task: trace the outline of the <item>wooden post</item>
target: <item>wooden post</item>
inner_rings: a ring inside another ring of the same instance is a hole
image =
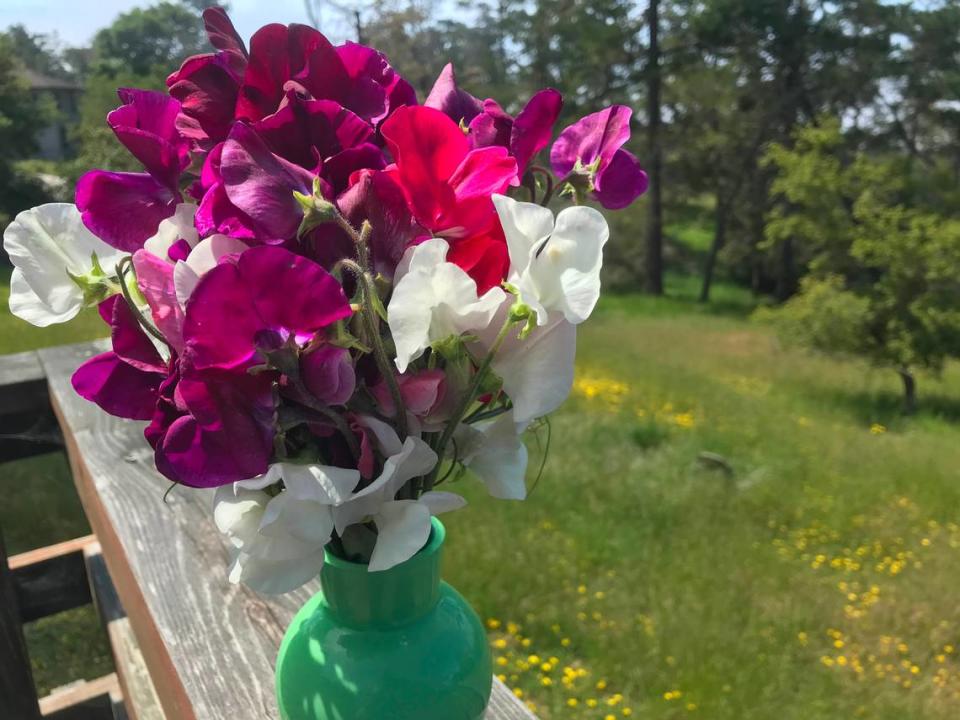
[[[0,717],[27,720],[39,720],[41,717],[29,659],[26,649],[12,576],[8,568],[6,550],[0,532]]]

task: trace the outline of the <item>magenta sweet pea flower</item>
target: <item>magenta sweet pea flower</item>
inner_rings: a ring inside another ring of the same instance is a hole
[[[592,182],[592,195],[607,209],[622,209],[647,190],[648,180],[635,156],[622,148],[630,136],[630,118],[633,112],[626,106],[616,105],[583,118],[563,131],[552,146],[550,157],[553,168],[558,177],[565,178],[575,171],[585,173]]]
[[[223,262],[205,274],[194,290],[187,305],[184,326],[186,353],[193,368],[200,370],[211,368],[229,369],[244,368],[263,362],[263,351],[274,350],[290,340],[305,346],[320,330],[351,315],[350,306],[340,284],[317,263],[278,247],[260,245]]]
[[[115,295],[100,303],[98,308],[100,315],[111,328],[112,350],[98,355],[83,363],[72,376],[73,387],[80,396],[95,403],[110,414],[128,419],[147,420],[152,417],[160,386],[167,375],[167,365],[141,328],[121,295]]]
[[[448,259],[462,267],[475,279],[482,292],[502,281],[509,262],[505,243],[491,198],[493,193],[502,193],[517,180],[517,163],[502,146],[471,149],[469,141],[456,123],[439,110],[425,107],[403,107],[392,114],[382,126],[381,131],[396,161],[396,166],[392,173],[403,190],[409,208],[418,222],[434,234],[450,241],[451,251]]]
[[[181,198],[178,185],[180,175],[190,162],[188,143],[176,130],[176,120],[180,107],[177,101],[160,92],[134,89],[121,89],[117,92],[124,104],[107,115],[107,120],[119,140],[144,166],[146,173],[121,173],[93,170],[81,177],[76,188],[76,204],[81,211],[84,224],[96,235],[115,248],[131,252],[142,246],[144,241],[155,233],[160,222],[173,214]]]

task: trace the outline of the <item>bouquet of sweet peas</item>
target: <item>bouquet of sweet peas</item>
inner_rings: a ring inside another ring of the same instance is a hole
[[[465,469],[499,498],[523,499],[528,456],[522,433],[561,404],[571,389],[577,324],[588,318],[599,296],[602,252],[609,230],[601,212],[580,202],[590,199],[611,210],[626,207],[646,189],[646,175],[623,145],[629,137],[630,109],[618,105],[587,116],[559,133],[549,150],[549,170],[534,161],[550,144],[563,101],[555,89],[540,90],[514,117],[492,99],[480,101],[459,87],[448,64],[423,103],[379,51],[351,42],[336,47],[310,26],[269,24],[253,36],[248,50],[223,10],[211,7],[203,15],[214,53],[191,57],[167,79],[168,92],[121,88],[121,105],[106,118],[118,139],[145,168],[139,173],[92,170],[78,180],[75,204],[48,204],[22,212],[6,230],[3,243],[13,262],[11,312],[37,326],[66,321],[93,304],[110,328],[112,349],[85,362],[72,377],[75,391],[115,416],[144,421],[158,470],[176,484],[216,489],[214,518],[234,549],[230,577],[265,592],[287,592],[318,574],[327,547],[378,572],[411,558],[428,540],[432,515],[461,507],[462,497],[436,488]],[[570,204],[554,217],[550,201]]]

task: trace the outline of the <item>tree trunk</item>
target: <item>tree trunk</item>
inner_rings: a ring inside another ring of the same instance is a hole
[[[709,301],[711,289],[717,258],[725,243],[727,219],[728,212],[726,205],[719,196],[717,199],[714,237],[706,261],[700,295],[699,302],[704,303]]]
[[[660,90],[661,86],[659,32],[659,0],[650,0],[648,11],[649,34],[650,40],[647,73],[648,113],[648,168],[650,183],[648,229],[646,241],[645,263],[646,287],[647,292],[654,295],[663,295],[662,225],[661,158],[662,151],[660,135],[661,123],[661,109]]]
[[[904,399],[903,412],[907,415],[911,415],[915,413],[917,409],[916,380],[909,368],[903,367],[897,370],[903,383]]]
[[[775,297],[778,302],[784,302],[790,298],[796,290],[796,274],[794,264],[793,241],[789,237],[781,243],[778,263],[777,278],[775,292]]]

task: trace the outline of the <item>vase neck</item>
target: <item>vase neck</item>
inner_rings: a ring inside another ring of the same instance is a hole
[[[433,517],[431,535],[425,547],[410,559],[385,571],[370,572],[366,564],[349,562],[327,551],[320,577],[324,601],[328,611],[344,624],[356,627],[382,629],[407,624],[427,614],[439,602],[440,562],[445,533],[442,523]]]

